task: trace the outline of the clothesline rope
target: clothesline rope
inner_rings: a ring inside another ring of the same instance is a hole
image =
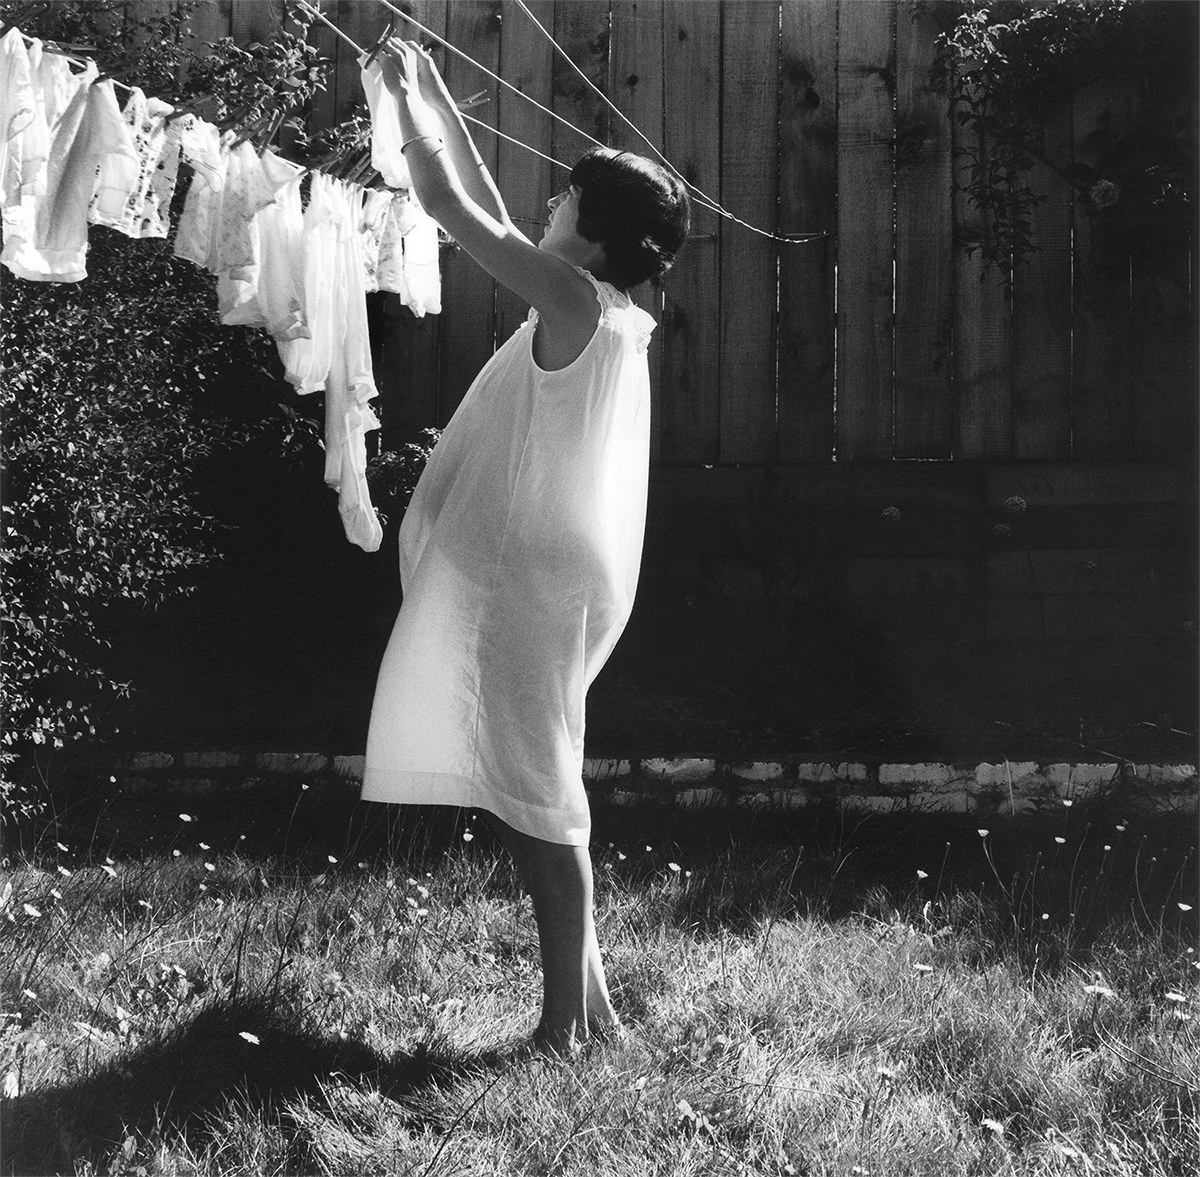
[[[569,120],[558,114],[459,49],[447,40],[398,8],[387,0],[378,0],[381,4],[469,64],[478,69],[509,90],[529,102],[542,112],[584,138],[595,146],[603,147],[607,145],[574,126]]]
[[[25,33],[18,28],[17,33],[29,44],[39,41],[45,46],[50,46],[49,51],[84,69],[90,64],[96,64],[90,59],[81,59],[69,53],[63,52],[54,40],[43,40]],[[116,86],[131,92],[135,88],[110,75],[101,73],[95,81],[110,80]]]
[[[598,147],[606,145],[574,126],[571,122],[544,105],[480,63],[417,20],[385,0],[379,0],[384,6],[423,33],[506,88],[522,97],[541,111]],[[367,52],[333,22],[326,18],[316,5],[303,0],[297,0],[299,7],[323,23],[352,48],[360,59]],[[539,150],[477,119],[464,116],[477,125],[552,163],[569,171],[570,166],[552,158]],[[699,203],[716,213],[737,220],[696,189]]]
[[[791,243],[802,243],[827,237],[825,232],[803,234],[784,234],[763,229],[753,225],[732,213],[698,187],[687,180],[654,144],[585,74],[525,4],[523,0],[516,0],[517,5],[591,90],[624,122],[628,125],[674,175],[688,188],[697,204],[758,234],[774,240]],[[510,83],[386,0],[378,0],[388,9],[463,59],[522,97],[596,146],[606,146]]]
[[[386,0],[379,0],[385,7],[465,61],[490,77],[498,83],[521,97],[541,111],[594,145],[602,148],[607,145],[583,131],[568,120],[507,81],[436,33]],[[705,195],[696,190],[699,204],[720,215],[725,215],[720,208]],[[525,143],[521,145],[538,154],[542,154]],[[679,175],[672,166],[672,171]]]
[[[717,213],[756,233],[779,241],[800,242],[818,239],[827,235],[823,232],[810,234],[782,234],[777,231],[764,230],[741,219],[684,177],[644,132],[632,122],[586,74],[555,39],[533,12],[528,8],[524,0],[514,0],[517,5],[549,41],[554,50],[564,59],[592,92],[647,145],[658,158],[691,192],[698,201]]]

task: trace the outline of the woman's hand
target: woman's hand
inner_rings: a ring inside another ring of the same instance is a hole
[[[421,93],[428,103],[436,108],[452,110],[457,107],[430,53],[417,45],[417,69]]]
[[[421,50],[415,42],[407,41],[391,38],[385,44],[378,57],[382,70],[385,83],[390,90],[402,97],[415,98],[421,93],[419,79]]]

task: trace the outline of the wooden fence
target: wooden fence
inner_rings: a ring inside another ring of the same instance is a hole
[[[1091,224],[1065,179],[1040,164],[1033,182],[1048,197],[1035,213],[1036,254],[1017,272],[1010,301],[997,273],[964,247],[987,230],[954,184],[961,134],[944,94],[929,84],[937,27],[928,6],[909,0],[530,0],[529,7],[595,84],[693,182],[743,219],[768,230],[827,234],[810,244],[779,243],[697,208],[693,235],[673,272],[642,299],[661,324],[652,354],[656,463],[690,465],[914,459],[1155,459],[1188,451],[1195,440],[1190,250],[1154,274],[1101,278],[1091,260]],[[415,325],[392,306],[380,366],[395,437],[449,417],[474,373],[523,318],[525,308],[457,250],[445,253],[445,314]],[[416,0],[410,7],[424,24],[595,138],[634,150],[645,145],[585,87],[512,0]],[[569,164],[588,143],[458,58],[438,50],[452,91],[463,96],[485,88],[491,101],[474,112],[488,124]],[[477,137],[513,215],[539,235],[546,199],[563,184],[566,172],[482,130]],[[1094,163],[1096,127],[1120,134],[1132,116],[1130,94],[1098,85],[1055,114],[1045,131],[1049,157]],[[200,36],[268,37],[283,11],[272,1],[201,4],[195,26]],[[361,100],[358,68],[348,47],[319,24],[315,36],[337,67],[317,118],[323,124],[347,117]],[[379,0],[339,0],[323,8],[358,44],[372,44],[390,16]]]
[[[821,632],[870,633],[899,668],[895,692],[921,699],[940,682],[980,694],[979,715],[1006,691],[1049,708],[1163,712],[1194,703],[1195,550],[1195,340],[1189,247],[1154,272],[1102,273],[1092,262],[1091,224],[1066,181],[1041,164],[1033,180],[1048,197],[1033,214],[1038,250],[1015,275],[1011,294],[967,245],[986,229],[958,186],[962,129],[930,77],[937,28],[927,6],[905,0],[528,0],[531,9],[587,75],[687,177],[743,219],[769,230],[826,234],[813,244],[778,243],[698,208],[691,240],[667,279],[641,296],[660,324],[652,350],[654,464],[646,562],[638,612],[614,663],[623,682],[740,683],[752,700],[764,681],[792,683]],[[474,375],[526,310],[458,249],[443,252],[444,314],[416,320],[387,295],[375,306],[384,439],[391,446],[448,419]],[[415,16],[452,43],[597,139],[633,150],[642,144],[578,79],[511,0],[414,0]],[[489,94],[476,116],[563,162],[574,160],[587,142],[458,59],[437,53],[455,95]],[[1129,128],[1136,95],[1094,85],[1047,122],[1045,154],[1063,161],[1094,162],[1094,131]],[[482,130],[476,138],[513,215],[539,234],[546,201],[567,173]],[[194,18],[197,35],[264,39],[283,17],[278,2],[203,3]],[[344,44],[319,26],[314,34],[337,68],[317,116],[332,124],[361,102],[358,67]],[[325,2],[323,11],[360,45],[372,44],[388,20],[377,0]],[[1011,652],[1064,644],[1084,653],[1028,676]],[[844,643],[821,666],[826,683],[863,676]],[[1028,505],[1018,518],[1003,508],[1014,494]]]

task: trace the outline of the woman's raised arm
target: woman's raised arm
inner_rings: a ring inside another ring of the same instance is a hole
[[[451,116],[429,104],[421,89],[422,74],[436,79],[436,69],[415,43],[389,40],[382,56],[386,84],[396,93],[405,154],[416,195],[423,208],[491,275],[537,309],[550,332],[590,338],[599,314],[593,287],[566,261],[532,244],[511,222],[496,189],[450,100]]]

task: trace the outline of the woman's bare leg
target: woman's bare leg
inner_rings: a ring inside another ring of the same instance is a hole
[[[588,849],[548,842],[519,832],[491,814],[484,815],[510,851],[532,899],[539,935],[543,972],[543,1012],[534,1036],[536,1044],[555,1049],[568,1049],[586,1039],[590,1032],[619,1023],[609,995],[594,924],[592,866]]]

